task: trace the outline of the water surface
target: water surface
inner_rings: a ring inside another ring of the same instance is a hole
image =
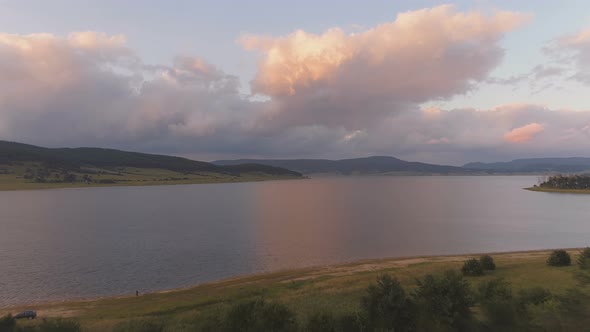
[[[343,177],[267,182],[170,186],[91,188],[0,192],[0,306],[33,302],[127,294],[182,287],[233,276],[292,268],[346,262],[361,259],[416,255],[429,255],[587,246],[590,242],[590,195],[555,194],[524,191],[520,189],[538,182],[535,176],[481,177]]]

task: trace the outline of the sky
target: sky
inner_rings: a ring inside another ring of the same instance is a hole
[[[54,147],[96,146],[177,155],[202,160],[237,158],[349,158],[376,155],[389,155],[408,160],[458,165],[473,161],[500,161],[529,157],[590,156],[590,3],[586,1],[460,1],[452,3],[433,1],[228,1],[176,1],[0,0],[0,139]]]

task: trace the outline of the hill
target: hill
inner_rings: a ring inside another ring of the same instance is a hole
[[[563,173],[576,173],[588,171],[590,170],[590,158],[574,157],[569,158],[540,158],[518,159],[507,162],[481,163],[481,162],[468,163],[463,166],[465,168],[503,173],[544,173],[548,172]]]
[[[215,182],[228,182],[280,178],[300,178],[301,174],[293,171],[268,165],[242,164],[224,166],[178,157],[99,148],[48,148],[14,142],[0,141],[0,189],[16,189],[72,186],[83,186],[95,184],[105,184],[136,185]]]
[[[416,174],[472,174],[477,172],[472,170],[460,167],[405,161],[397,158],[386,156],[375,156],[371,157],[337,160],[315,159],[277,159],[273,160],[261,159],[216,160],[212,164],[221,165],[236,165],[244,163],[251,163],[260,164],[289,169],[306,174],[322,173],[341,174],[345,175],[356,174],[382,174],[393,173]]]

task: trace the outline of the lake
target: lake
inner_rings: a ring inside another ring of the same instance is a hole
[[[493,176],[488,177],[446,176],[407,177],[339,177],[267,182],[168,186],[91,188],[0,192],[0,306],[44,301],[129,294],[189,286],[228,277],[293,268],[347,262],[361,259],[419,255],[434,255],[586,246],[590,244],[590,195],[556,194],[525,191],[521,189],[538,182],[535,176]]]

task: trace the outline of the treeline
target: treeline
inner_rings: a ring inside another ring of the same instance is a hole
[[[538,186],[542,188],[561,189],[569,189],[590,190],[590,175],[554,175],[542,180]]]

